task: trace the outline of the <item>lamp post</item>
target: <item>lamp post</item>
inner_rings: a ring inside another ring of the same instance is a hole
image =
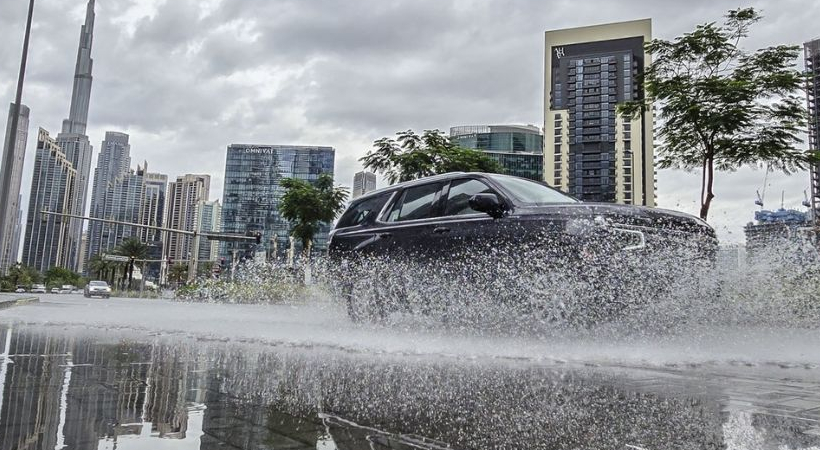
[[[7,205],[9,205],[11,199],[8,198],[11,184],[11,175],[17,138],[17,132],[26,66],[34,4],[34,0],[30,0],[29,4],[20,68],[17,85],[15,101],[12,110],[11,127],[7,137],[6,146],[7,151],[4,155],[2,163],[0,167],[0,180],[2,180],[2,185],[0,185],[0,240],[5,239],[5,230],[9,218],[7,214]],[[6,271],[4,266],[1,270]]]

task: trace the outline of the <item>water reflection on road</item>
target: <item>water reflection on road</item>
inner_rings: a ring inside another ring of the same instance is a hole
[[[325,349],[204,343],[191,340],[131,339],[99,333],[76,333],[44,327],[40,328],[0,328],[0,449],[393,449],[488,448],[611,449],[820,449],[820,383],[814,369],[800,368],[743,370],[706,371],[593,366],[516,360],[464,359],[450,357],[355,354]]]

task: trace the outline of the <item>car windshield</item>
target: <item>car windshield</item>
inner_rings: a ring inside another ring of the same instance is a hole
[[[490,177],[508,191],[518,202],[532,204],[559,203],[577,203],[577,200],[543,184],[529,180],[505,175],[491,174]]]
[[[107,283],[103,281],[92,281],[88,284],[91,286],[107,286]]]

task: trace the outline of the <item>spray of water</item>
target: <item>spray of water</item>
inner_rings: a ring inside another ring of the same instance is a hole
[[[820,317],[820,256],[810,242],[779,241],[747,258],[746,264],[728,264],[704,254],[702,247],[668,239],[665,246],[642,252],[617,252],[604,245],[557,251],[552,241],[523,245],[513,253],[490,248],[432,259],[395,256],[387,257],[364,256],[344,261],[323,259],[298,267],[256,262],[241,267],[233,282],[206,281],[200,284],[186,299],[240,303],[344,304],[352,322],[438,327],[483,334],[553,334],[557,332],[625,333],[645,336],[709,326],[738,326],[815,327]],[[304,282],[307,269],[310,283]]]

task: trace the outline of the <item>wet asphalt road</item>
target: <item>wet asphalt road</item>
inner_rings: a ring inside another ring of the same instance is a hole
[[[48,448],[115,448],[160,448],[173,441],[176,448],[475,448],[706,448],[814,449],[820,447],[820,379],[818,335],[814,330],[712,330],[697,336],[671,336],[649,339],[597,339],[593,336],[505,337],[401,324],[353,326],[340,307],[334,303],[278,306],[191,304],[159,300],[85,299],[80,295],[45,295],[40,303],[0,311],[0,378],[4,399],[0,409],[0,449],[15,448],[27,439]]]

